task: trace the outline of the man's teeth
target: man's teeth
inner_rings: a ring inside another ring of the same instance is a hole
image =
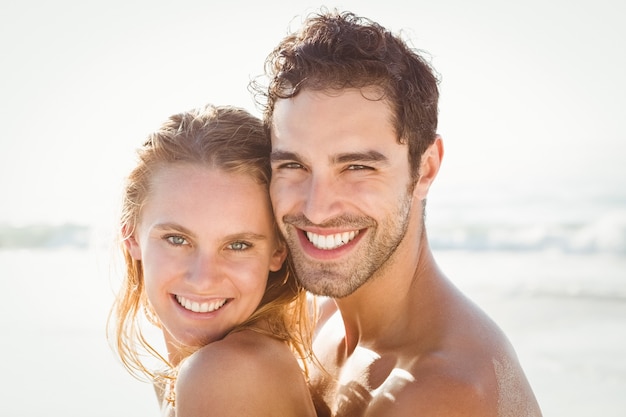
[[[315,233],[309,232],[305,232],[308,239],[316,248],[326,250],[331,250],[337,248],[346,244],[355,238],[359,233],[358,229],[357,231],[346,232],[329,235],[320,235]]]
[[[197,313],[201,313],[212,312],[220,308],[225,304],[227,300],[225,299],[216,300],[211,302],[197,303],[199,302],[193,302],[186,298],[178,295],[175,296],[180,305],[186,309]]]

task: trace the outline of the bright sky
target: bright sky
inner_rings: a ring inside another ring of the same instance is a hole
[[[168,115],[207,103],[239,105],[257,113],[247,87],[249,79],[261,73],[264,57],[299,17],[323,4],[305,0],[267,1],[54,1],[36,0],[27,2],[3,2],[0,6],[0,49],[2,56],[0,86],[0,223],[56,222],[107,223],[117,210],[122,179],[132,165],[135,149]],[[446,156],[437,186],[475,191],[477,199],[498,183],[528,189],[540,184],[613,182],[624,182],[626,99],[626,31],[623,2],[616,0],[530,0],[523,2],[505,2],[497,0],[379,1],[346,0],[323,3],[365,15],[396,31],[404,29],[416,47],[428,51],[441,77],[440,131],[446,143]]]

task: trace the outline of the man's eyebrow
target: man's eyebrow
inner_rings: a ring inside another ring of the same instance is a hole
[[[377,151],[371,150],[364,152],[355,152],[338,154],[332,158],[333,162],[338,164],[353,162],[388,162],[388,158],[384,155]]]
[[[270,161],[273,162],[289,160],[298,160],[300,159],[297,153],[277,150],[278,151],[272,151],[270,155]]]
[[[350,152],[338,154],[331,157],[331,162],[335,164],[343,164],[353,162],[388,162],[388,158],[383,154],[374,150],[362,152]],[[271,162],[276,162],[288,160],[299,161],[302,159],[297,153],[293,152],[276,150],[271,152],[270,158]]]

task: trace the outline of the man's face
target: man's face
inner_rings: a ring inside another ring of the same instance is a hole
[[[272,128],[272,179],[270,191],[278,224],[289,245],[299,279],[306,289],[316,294],[340,298],[351,294],[385,266],[405,235],[412,214],[413,197],[408,158],[408,146],[399,144],[391,122],[391,111],[385,101],[366,99],[361,90],[349,89],[330,93],[305,90],[293,98],[279,100],[275,105]]]

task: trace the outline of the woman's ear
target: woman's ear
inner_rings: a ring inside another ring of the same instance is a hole
[[[428,193],[430,186],[434,180],[440,168],[444,152],[442,136],[437,135],[434,142],[428,147],[422,156],[419,169],[419,178],[414,190],[414,196],[420,200],[420,201],[425,199]]]
[[[287,256],[288,252],[287,247],[283,241],[279,242],[277,247],[272,255],[270,262],[270,271],[275,272],[280,270]]]
[[[136,260],[141,260],[142,256],[141,252],[141,248],[136,238],[136,227],[131,231],[127,225],[122,228],[123,243],[128,251],[132,258]]]

